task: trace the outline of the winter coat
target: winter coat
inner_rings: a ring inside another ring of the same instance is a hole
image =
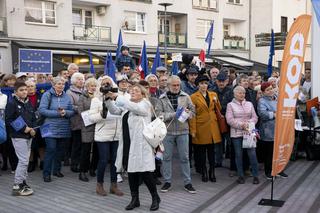
[[[93,124],[89,126],[84,126],[84,123],[82,119],[81,120],[81,138],[83,143],[89,143],[94,142],[95,126],[95,124]],[[78,112],[81,116],[81,113],[85,111],[90,110],[91,103],[92,99],[89,95],[88,92],[84,92],[80,97],[78,102],[77,105]]]
[[[83,91],[76,87],[72,85],[69,90],[67,90],[66,94],[70,97],[73,108],[75,112],[75,113],[71,119],[70,118],[71,124],[71,130],[80,130],[82,126],[82,119],[80,114],[78,110],[78,104],[77,106],[80,96],[82,95]]]
[[[231,87],[228,86],[221,90],[217,87],[216,88],[214,91],[218,96],[219,100],[220,103],[222,108],[221,107],[221,112],[224,116],[226,114],[227,104],[231,102],[233,100],[234,94],[233,96],[233,91]]]
[[[216,105],[221,111],[221,107],[218,98],[217,94],[214,92],[208,92],[207,94],[210,100],[210,104],[208,108],[208,106],[205,99],[199,91],[191,95],[191,99],[195,107],[195,116],[189,120],[190,129],[190,133],[196,135],[192,140],[192,144],[200,144],[202,145],[216,143],[221,143],[221,136],[217,119],[215,111]]]
[[[181,123],[176,117],[176,112],[173,107],[168,97],[167,92],[163,94],[162,94],[156,104],[155,111],[158,116],[163,116],[167,127],[168,127],[167,132],[168,135],[178,135],[189,134],[189,126],[188,121]],[[182,91],[180,91],[180,93],[178,97],[178,107],[182,107],[187,108],[190,110],[190,115],[189,119],[193,117],[195,113],[195,108],[193,104],[189,95]],[[171,123],[170,125],[168,124]]]
[[[102,118],[103,108],[103,103],[102,98],[98,97],[94,97],[91,102],[90,110],[89,114],[89,118],[92,122],[96,123],[95,127],[94,140],[97,142],[107,142],[118,141],[119,139],[121,125],[120,127],[120,121],[121,117],[113,115],[112,116],[108,109],[108,112],[106,118]]]
[[[274,141],[275,120],[274,113],[276,112],[277,108],[277,100],[267,96],[263,96],[259,99],[258,104],[258,110],[257,110],[260,121],[259,129],[260,133],[260,137],[262,141]]]
[[[252,122],[256,124],[258,120],[258,118],[255,112],[254,107],[252,103],[245,100],[240,103],[240,102],[235,99],[232,99],[234,100],[227,105],[226,119],[231,128],[230,131],[230,137],[232,138],[243,137],[243,134],[245,130],[242,129],[241,125],[244,123]]]
[[[127,111],[130,111],[128,119],[128,123],[130,136],[130,144],[128,164],[127,172],[138,172],[155,171],[155,158],[153,149],[145,139],[142,133],[143,128],[151,122],[151,103],[147,99],[143,99],[143,100],[137,103],[131,101],[123,97],[118,97],[116,101],[117,102],[109,101],[106,102],[107,106],[111,113],[121,115],[123,116]],[[123,142],[122,127],[121,130],[119,144],[117,154],[117,158],[115,164],[118,172],[122,172],[123,148]]]
[[[14,95],[12,99],[7,103],[5,111],[5,120],[7,129],[10,137],[13,138],[18,138],[31,139],[31,134],[27,133],[24,132],[27,126],[33,128],[31,127],[36,127],[36,119],[35,112],[31,104],[28,100],[24,101],[20,100],[19,99],[18,97]],[[12,127],[11,123],[16,120],[20,115],[26,124],[21,130],[17,131]]]
[[[187,81],[181,81],[181,90],[189,95],[191,95],[197,91],[198,91],[198,87],[197,86],[193,86]]]
[[[3,94],[0,90],[0,119],[4,119],[4,113],[7,102],[7,95]]]
[[[135,65],[132,57],[128,55],[126,55],[120,54],[118,58],[116,60],[115,64],[119,72],[120,72],[123,65],[127,63],[128,64],[130,65],[131,70],[135,70]]]
[[[54,138],[67,138],[71,137],[70,119],[74,114],[74,113],[70,97],[63,91],[62,94],[58,96],[55,91],[53,87],[51,89],[44,93],[42,96],[40,104],[39,109],[40,114],[45,117],[45,121],[44,124],[49,124],[51,133],[54,135]],[[63,108],[66,112],[66,114],[63,118],[58,111],[58,108]],[[50,107],[49,105],[50,102]]]

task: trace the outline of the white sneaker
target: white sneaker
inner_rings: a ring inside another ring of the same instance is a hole
[[[119,175],[118,173],[117,178],[117,183],[122,183],[123,181],[123,179],[120,173]]]
[[[23,184],[15,184],[13,187],[12,191],[12,195],[15,196],[28,196],[33,194],[33,190],[28,186]]]

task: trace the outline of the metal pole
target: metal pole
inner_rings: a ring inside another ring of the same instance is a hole
[[[272,203],[273,199],[273,194],[274,182],[274,178],[272,175],[271,189],[271,199],[270,199]]]
[[[164,47],[165,48],[164,51],[165,52],[164,59],[164,63],[166,69],[167,67],[167,34],[166,25],[167,24],[166,21],[167,12],[166,14],[167,10],[167,6],[165,5],[164,4],[165,9],[164,22],[164,32],[165,36]]]

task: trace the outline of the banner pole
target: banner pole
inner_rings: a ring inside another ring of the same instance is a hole
[[[271,186],[271,203],[273,200],[273,196],[274,182],[274,178],[272,175]]]

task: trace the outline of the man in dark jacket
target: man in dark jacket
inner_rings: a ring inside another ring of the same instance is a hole
[[[212,90],[217,93],[221,107],[221,112],[224,116],[225,115],[227,106],[228,103],[232,101],[233,97],[233,91],[231,87],[227,86],[228,82],[228,77],[226,73],[225,72],[221,72],[217,75],[215,84],[216,84],[215,90]],[[226,141],[230,146],[230,138],[229,133],[226,133],[222,134],[222,143],[215,144],[215,152],[216,150],[215,159],[216,167],[220,167],[222,166],[223,156],[223,148],[226,146],[224,145]],[[234,159],[230,161],[230,166],[231,170],[235,170],[235,163]]]
[[[9,136],[12,138],[12,142],[18,159],[18,164],[15,173],[14,183],[12,193],[12,195],[17,196],[25,196],[30,195],[34,192],[26,183],[28,164],[29,163],[30,151],[32,139],[36,134],[35,128],[36,120],[35,113],[33,108],[27,97],[27,86],[24,82],[16,81],[14,88],[15,92],[12,99],[6,106],[5,112],[6,120],[6,124],[8,128],[9,132]]]
[[[131,69],[131,70],[135,70],[135,65],[133,59],[129,54],[129,47],[124,45],[122,46],[121,47],[121,53],[116,60],[115,64],[119,72],[120,71],[121,71],[122,66],[125,64],[129,64]]]

